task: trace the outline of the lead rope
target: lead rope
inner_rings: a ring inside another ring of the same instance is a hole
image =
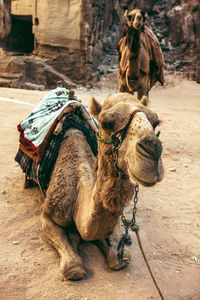
[[[136,216],[138,199],[139,185],[137,184],[135,185],[134,204],[132,218],[131,220],[127,220],[125,216],[124,215],[124,210],[121,199],[121,186],[122,172],[123,172],[119,167],[117,162],[118,154],[118,148],[113,147],[114,161],[114,163],[117,169],[118,173],[118,180],[119,196],[120,202],[121,216],[121,220],[123,224],[125,229],[125,233],[122,236],[118,244],[117,251],[118,249],[118,257],[120,262],[122,261],[123,257],[124,246],[130,246],[132,243],[131,238],[128,232],[130,228],[134,232],[135,232],[139,247],[146,265],[154,284],[159,294],[161,299],[164,300],[164,297],[159,287],[151,269],[145,254],[144,251],[141,241],[139,233],[139,228],[137,224],[136,223]]]

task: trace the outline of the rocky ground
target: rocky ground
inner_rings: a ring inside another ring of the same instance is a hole
[[[30,111],[46,92],[40,91],[0,88],[0,97],[5,97],[12,100],[8,101],[0,100],[0,127],[1,149],[0,172],[0,232],[1,240],[0,263],[0,295],[2,300],[54,300],[58,299],[75,300],[134,300],[160,299],[147,270],[137,244],[134,234],[132,234],[133,245],[131,247],[132,261],[128,268],[117,272],[108,269],[102,255],[94,245],[87,243],[81,244],[80,252],[87,266],[88,272],[88,278],[79,282],[64,281],[59,270],[59,261],[58,256],[54,249],[46,243],[41,234],[40,211],[42,197],[38,188],[23,190],[24,176],[14,159],[18,146],[18,134],[16,126]],[[150,188],[140,187],[137,217],[142,243],[152,269],[166,300],[200,300],[200,210],[199,205],[200,193],[199,189],[200,173],[199,137],[200,119],[200,86],[194,82],[175,77],[167,77],[167,84],[164,88],[156,87],[150,92],[150,107],[157,112],[161,120],[161,138],[164,149],[163,158],[165,169],[165,176],[163,181],[154,187]],[[102,83],[104,89],[88,90],[81,88],[77,89],[76,95],[88,105],[92,95],[102,102],[108,93],[116,91],[115,81],[111,74],[109,78]],[[133,202],[127,209],[127,216],[131,213]],[[12,101],[13,98],[23,102]]]

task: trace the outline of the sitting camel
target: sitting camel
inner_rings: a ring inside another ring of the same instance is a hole
[[[78,280],[84,278],[87,273],[82,260],[78,253],[78,247],[81,240],[90,241],[95,241],[105,256],[108,265],[111,269],[118,270],[127,266],[130,259],[126,253],[122,260],[118,259],[116,243],[119,239],[118,224],[122,210],[132,198],[134,193],[134,181],[148,187],[163,179],[163,169],[161,156],[162,152],[162,145],[154,130],[158,123],[157,115],[138,101],[134,96],[127,93],[118,93],[107,97],[103,105],[92,99],[91,110],[93,115],[97,118],[99,123],[98,144],[98,158],[94,156],[83,132],[75,128],[68,129],[62,142],[42,208],[41,220],[43,233],[49,243],[58,251],[60,258],[60,269],[65,278],[71,280]],[[119,186],[121,196],[119,198]],[[119,169],[121,175],[119,179]]]
[[[158,80],[163,86],[164,82],[163,70],[164,68],[164,60],[159,43],[156,37],[150,29],[144,25],[146,18],[146,14],[139,9],[133,9],[135,10],[125,12],[126,23],[125,28],[125,36],[121,38],[118,45],[119,49],[118,53],[119,57],[118,86],[119,92],[127,92],[133,94],[137,92],[138,99],[142,99],[143,95],[147,101],[149,91],[155,84]]]

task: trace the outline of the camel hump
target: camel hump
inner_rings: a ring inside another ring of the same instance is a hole
[[[151,49],[151,63],[152,61],[151,68],[151,88],[158,80],[163,86],[164,82],[164,64],[165,66],[164,60],[164,56],[163,56],[159,41],[158,40],[156,36],[149,28],[145,26],[144,33],[147,40],[149,40],[150,45]]]

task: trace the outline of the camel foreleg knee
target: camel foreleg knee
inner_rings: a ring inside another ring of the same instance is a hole
[[[42,220],[42,228],[43,234],[44,236],[47,240],[57,251],[60,257],[60,269],[63,275],[66,279],[73,280],[79,280],[85,277],[86,275],[86,271],[84,267],[82,259],[79,255],[77,249],[73,249],[77,243],[77,241],[74,242],[74,247],[73,247],[71,242],[69,238],[68,238],[65,230],[61,227],[54,223],[47,214],[43,213],[42,214],[41,218]]]

